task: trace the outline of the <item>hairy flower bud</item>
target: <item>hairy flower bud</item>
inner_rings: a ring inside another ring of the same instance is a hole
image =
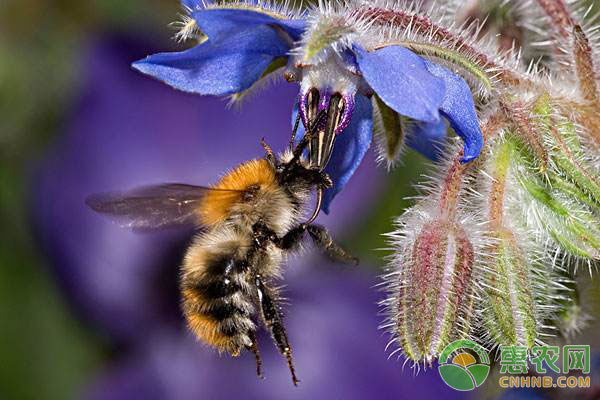
[[[494,344],[533,347],[538,337],[538,315],[532,279],[532,268],[529,255],[520,247],[514,234],[509,229],[502,229],[496,233],[495,255],[490,258],[488,267],[490,272],[487,276],[484,300],[484,307],[489,311],[482,314],[485,328]]]
[[[548,167],[543,175],[536,169],[528,148],[523,142],[513,138],[509,139],[512,150],[512,160],[516,167],[511,169],[514,183],[519,187],[509,199],[507,206],[515,211],[527,229],[534,231],[539,243],[555,242],[555,250],[589,263],[600,260],[600,181],[590,164],[590,159],[585,153],[573,123],[559,113],[557,105],[553,104],[547,95],[542,95],[537,100],[532,109],[535,120],[534,128],[543,142],[548,154]]]
[[[539,214],[545,212],[538,202],[542,195],[540,191],[547,185],[535,159],[524,144],[509,134],[495,140],[484,169],[491,180],[487,193],[488,235],[490,240],[485,249],[484,259],[486,266],[482,284],[485,289],[482,297],[481,312],[486,341],[492,346],[503,345],[516,345],[530,348],[541,343],[541,336],[547,334],[544,323],[556,318],[555,312],[563,298],[559,293],[564,287],[559,268],[553,268],[553,260],[547,252],[547,241],[551,241],[546,224],[555,216]],[[554,163],[550,162],[546,173],[551,174]]]
[[[389,316],[387,327],[396,336],[394,340],[408,358],[416,362],[422,361],[429,364],[436,358],[447,344],[456,339],[468,337],[474,302],[473,268],[474,264],[474,248],[465,230],[460,224],[440,219],[433,219],[425,223],[414,237],[405,236],[397,242],[398,252],[391,266],[395,270],[387,276],[391,296],[386,305]],[[404,227],[412,227],[409,222]]]

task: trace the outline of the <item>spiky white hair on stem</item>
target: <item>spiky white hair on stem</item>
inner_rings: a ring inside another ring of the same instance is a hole
[[[280,19],[296,19],[304,17],[300,8],[295,0],[286,0],[282,2],[271,0],[251,0],[235,1],[219,0],[211,1],[203,0],[201,4],[190,10],[192,12],[205,9],[207,10],[214,9],[233,9],[255,11]]]

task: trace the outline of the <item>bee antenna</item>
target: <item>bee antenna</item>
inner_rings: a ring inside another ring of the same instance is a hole
[[[260,143],[265,150],[267,154],[266,155],[267,160],[273,164],[273,165],[277,165],[277,160],[271,147],[268,145],[263,137],[260,142]]]

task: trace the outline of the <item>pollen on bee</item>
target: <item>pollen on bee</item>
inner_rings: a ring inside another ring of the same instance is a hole
[[[266,189],[276,184],[275,171],[269,162],[263,158],[259,160],[253,160],[240,165],[221,179],[204,198],[200,206],[199,211],[202,223],[208,225],[214,225],[226,219],[230,213],[233,205],[243,200],[246,190],[252,186],[255,186],[262,190]]]

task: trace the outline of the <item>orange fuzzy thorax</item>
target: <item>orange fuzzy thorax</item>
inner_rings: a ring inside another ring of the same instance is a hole
[[[266,159],[253,160],[240,165],[221,179],[216,185],[212,186],[212,190],[209,191],[202,202],[199,210],[202,224],[207,225],[213,225],[224,221],[228,216],[232,207],[237,203],[241,202],[245,191],[251,186],[260,186],[260,190],[267,190],[276,184],[275,171]]]

